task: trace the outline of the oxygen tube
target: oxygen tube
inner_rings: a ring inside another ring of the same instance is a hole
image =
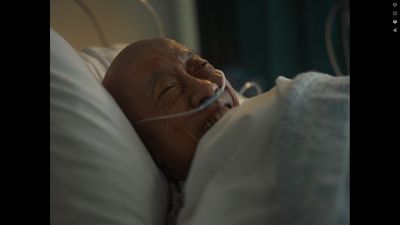
[[[225,89],[226,83],[226,79],[224,73],[220,70],[215,70],[218,72],[222,75],[222,83],[221,87],[217,90],[213,96],[208,99],[198,107],[194,109],[184,112],[171,114],[169,115],[159,116],[146,119],[140,120],[134,123],[134,125],[141,124],[147,122],[158,120],[168,119],[173,118],[184,116],[186,116],[200,111],[206,108],[207,107],[221,96]]]

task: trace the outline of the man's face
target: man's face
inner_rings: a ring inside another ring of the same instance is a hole
[[[215,93],[218,88],[222,86],[222,76],[212,65],[185,47],[172,40],[159,38],[146,40],[134,43],[122,51],[110,67],[103,82],[105,86],[112,94],[127,115],[132,124],[143,119],[183,112],[194,109]],[[186,179],[197,145],[201,137],[230,109],[238,105],[238,101],[232,87],[227,80],[225,90],[218,100],[204,110],[190,115],[168,119],[152,121],[138,124],[134,126],[144,143],[155,159],[170,174],[182,180]],[[114,74],[118,74],[120,82],[112,82]]]

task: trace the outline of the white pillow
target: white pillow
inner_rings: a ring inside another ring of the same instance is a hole
[[[93,77],[80,56],[60,35],[50,29],[50,220],[51,224],[97,225],[102,224],[125,225],[140,224],[159,225],[164,223],[167,210],[167,187],[166,182],[136,133],[125,116],[111,96]]]
[[[104,77],[107,70],[113,59],[117,56],[120,51],[128,45],[128,43],[121,43],[115,44],[109,47],[102,47],[94,46],[83,49],[79,54],[83,58],[85,62],[96,79],[101,82]]]

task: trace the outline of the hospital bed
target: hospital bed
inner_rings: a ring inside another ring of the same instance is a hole
[[[226,114],[201,140],[185,188],[186,202],[177,224],[231,224],[348,224],[348,156],[349,150],[348,83],[346,79],[332,80],[329,76],[316,73],[308,73],[299,76],[299,80],[291,81],[281,77],[277,79],[277,86],[270,91],[244,102],[242,106]],[[100,82],[111,61],[128,42],[115,42],[106,47],[95,44],[89,44],[81,49],[76,49],[61,35],[50,28],[50,224],[150,224],[164,224],[168,205],[168,191],[166,181],[133,128],[110,94],[103,88]],[[309,99],[311,107],[303,107],[298,104],[298,96],[310,89],[314,91],[333,90],[334,95],[316,95]],[[314,116],[315,111],[323,115],[321,120],[301,120],[306,115]],[[327,85],[324,90],[317,89],[316,81]]]

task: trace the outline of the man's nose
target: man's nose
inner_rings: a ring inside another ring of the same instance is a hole
[[[197,81],[193,82],[193,86],[192,91],[193,89],[192,95],[190,101],[191,106],[195,108],[197,108],[198,107],[208,99],[212,97],[218,89],[218,85],[208,80],[197,79],[195,80]]]

